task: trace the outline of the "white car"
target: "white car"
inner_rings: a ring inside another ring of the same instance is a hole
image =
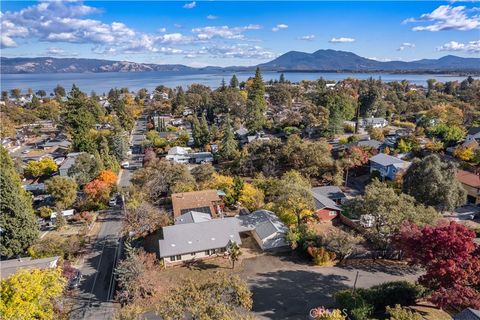
[[[125,169],[128,169],[129,167],[129,162],[127,161],[125,161],[121,163],[121,167]]]
[[[117,205],[117,201],[116,197],[114,197],[110,199],[109,202],[109,206],[112,207],[116,206]]]

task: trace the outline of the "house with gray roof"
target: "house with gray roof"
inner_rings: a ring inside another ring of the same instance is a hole
[[[234,242],[240,245],[241,243],[238,220],[235,218],[225,218],[221,219],[216,219],[195,223],[182,223],[169,226],[163,228],[163,239],[159,240],[159,257],[164,260],[165,265],[192,260],[202,259],[225,253],[230,245]]]
[[[360,126],[364,128],[370,127],[375,128],[383,128],[387,126],[388,125],[388,121],[384,118],[378,117],[372,117],[370,118],[364,118],[359,121]]]
[[[209,213],[200,212],[191,210],[175,218],[174,223],[177,224],[194,223],[205,222],[213,219]]]
[[[411,163],[389,155],[382,153],[380,153],[368,159],[370,160],[370,173],[377,171],[383,179],[387,179],[394,180],[397,174],[400,172],[407,170]]]
[[[192,260],[203,259],[219,255],[223,255],[234,242],[241,245],[241,233],[250,233],[262,250],[279,250],[288,248],[288,244],[285,239],[288,229],[273,212],[265,210],[258,210],[248,215],[216,219],[212,219],[210,215],[200,212],[190,211],[175,218],[175,225],[169,226],[163,228],[163,239],[159,240],[159,258],[164,260],[165,265],[169,265]]]
[[[279,250],[287,248],[288,244],[285,237],[289,229],[285,225],[273,212],[264,209],[255,211],[250,214],[236,217],[239,221],[240,226],[240,230],[246,231],[250,231],[253,237],[260,246],[262,250]]]
[[[346,196],[340,188],[336,186],[323,186],[321,187],[316,187],[311,189],[311,193],[314,199],[315,207],[315,214],[319,220],[324,221],[329,221],[337,217],[341,212],[341,204],[346,200]]]
[[[382,150],[384,145],[383,142],[377,140],[371,139],[367,140],[359,141],[357,143],[357,146],[365,148],[371,148],[377,150]]]
[[[59,256],[54,256],[56,257],[51,257],[39,259],[31,259],[30,257],[26,258],[14,259],[0,261],[0,279],[6,279],[11,275],[23,269],[42,269],[55,268],[58,264]]]

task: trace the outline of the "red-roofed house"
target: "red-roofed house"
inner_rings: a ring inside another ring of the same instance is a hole
[[[467,202],[470,204],[476,204],[480,203],[480,176],[476,174],[467,171],[461,170],[457,170],[457,180],[462,183],[462,185],[467,192]]]

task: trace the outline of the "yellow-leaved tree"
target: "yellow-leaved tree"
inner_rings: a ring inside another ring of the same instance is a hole
[[[60,268],[54,269],[46,269],[42,270],[38,269],[22,270],[1,281],[0,302],[0,318],[5,320],[10,319],[39,319],[48,320],[54,318],[54,302],[62,295],[66,282],[65,278],[62,277]]]

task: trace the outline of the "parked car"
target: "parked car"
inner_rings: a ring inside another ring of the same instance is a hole
[[[116,196],[114,197],[112,197],[109,201],[109,206],[112,207],[116,206],[117,204],[117,200]]]
[[[125,169],[128,169],[129,167],[129,162],[127,161],[125,161],[121,163],[121,167]]]
[[[73,289],[78,287],[81,281],[82,277],[82,275],[80,271],[78,270],[76,270],[74,276],[69,280],[68,287],[69,289]]]

